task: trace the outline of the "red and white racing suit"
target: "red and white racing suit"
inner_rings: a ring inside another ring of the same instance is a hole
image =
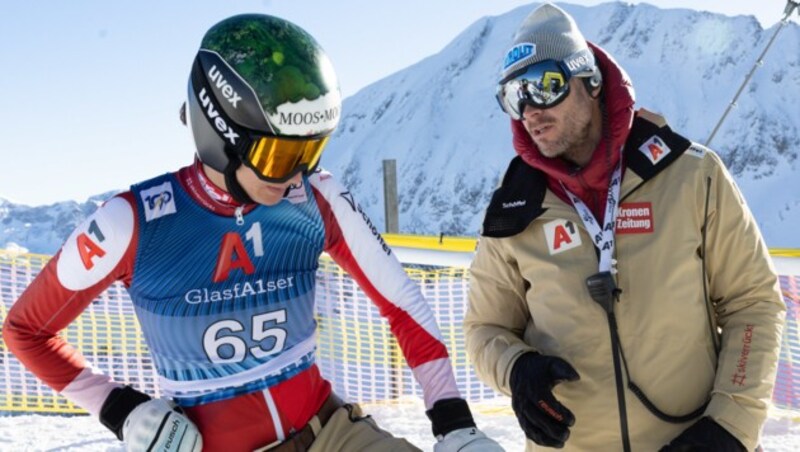
[[[292,189],[277,206],[239,205],[206,179],[199,161],[178,171],[137,185],[107,202],[79,226],[10,310],[2,333],[10,349],[32,373],[65,397],[97,416],[110,391],[122,385],[93,368],[78,351],[58,335],[109,285],[120,280],[128,289],[159,373],[162,392],[177,401],[202,432],[205,450],[250,450],[284,439],[305,426],[332,391],[314,361],[313,276],[320,253],[325,251],[354,278],[387,319],[407,361],[423,390],[427,409],[440,399],[460,398],[445,345],[431,311],[416,284],[410,281],[383,239],[350,194],[325,171],[304,178],[304,186]],[[235,336],[253,353],[231,354],[229,349],[213,344],[218,338]],[[248,333],[250,319],[266,315],[272,323],[262,324],[267,340]],[[284,329],[284,342],[277,339],[277,327]]]

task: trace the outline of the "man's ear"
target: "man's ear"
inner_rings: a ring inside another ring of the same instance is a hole
[[[598,76],[588,77],[582,78],[585,87],[587,92],[592,98],[597,99],[600,95],[602,88],[602,79]]]

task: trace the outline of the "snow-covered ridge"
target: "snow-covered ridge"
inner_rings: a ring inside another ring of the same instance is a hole
[[[509,121],[496,104],[494,92],[502,59],[519,24],[536,4],[517,8],[503,16],[483,18],[468,28],[439,53],[378,82],[345,100],[343,121],[323,158],[323,164],[347,183],[377,223],[382,225],[381,166],[382,159],[397,159],[401,231],[421,234],[476,235],[490,194],[513,154]],[[611,53],[630,75],[637,93],[637,105],[665,114],[674,130],[694,140],[704,142],[776,29],[763,30],[753,16],[732,17],[683,9],[661,9],[645,4],[632,5],[619,2],[589,7],[560,4],[575,17],[586,37]],[[800,27],[791,22],[783,30],[711,145],[723,157],[742,188],[771,247],[800,247],[800,236],[793,232],[800,219],[800,183],[797,158],[800,147],[800,42]]]
[[[476,236],[491,192],[514,154],[508,117],[499,109],[493,96],[502,60],[518,25],[537,4],[533,3],[495,17],[486,17],[472,24],[440,52],[365,88],[344,101],[342,121],[323,157],[323,165],[351,189],[379,229],[383,229],[382,159],[397,159],[400,229],[408,233]],[[559,4],[573,15],[587,38],[610,52],[630,75],[637,93],[637,105],[665,114],[674,130],[696,141],[704,142],[776,29],[763,29],[753,16],[730,17],[685,9],[660,9],[651,5],[617,2],[588,7]],[[710,147],[721,154],[744,193],[771,248],[800,248],[800,170],[797,159],[800,147],[800,27],[792,21],[783,29]],[[54,253],[78,221],[95,208],[96,202],[69,202],[39,207],[19,206],[0,199],[0,247],[11,241],[38,253]]]
[[[0,248],[26,250],[33,253],[54,254],[76,226],[87,216],[93,213],[102,202],[117,193],[113,191],[91,197],[84,202],[69,201],[56,203],[51,205],[35,206],[16,204],[0,197]]]

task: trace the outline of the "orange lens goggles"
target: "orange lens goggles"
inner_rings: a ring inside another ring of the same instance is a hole
[[[256,172],[259,178],[271,182],[285,182],[301,171],[307,174],[314,170],[318,163],[322,152],[329,138],[328,136],[316,139],[292,139],[273,137],[259,137],[251,147],[244,159],[244,163]]]

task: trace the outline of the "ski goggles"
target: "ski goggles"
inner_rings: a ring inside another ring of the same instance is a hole
[[[571,74],[562,63],[554,60],[545,60],[524,68],[522,72],[501,81],[497,88],[496,97],[502,109],[514,119],[518,120],[522,119],[525,105],[529,105],[541,109],[552,108],[566,99],[570,92],[569,85]]]
[[[322,152],[330,136],[315,138],[294,138],[267,136],[261,136],[254,139],[248,151],[242,158],[243,163],[254,171],[260,179],[275,183],[283,183],[294,177],[297,173],[302,172],[307,175],[313,172],[318,164]]]

